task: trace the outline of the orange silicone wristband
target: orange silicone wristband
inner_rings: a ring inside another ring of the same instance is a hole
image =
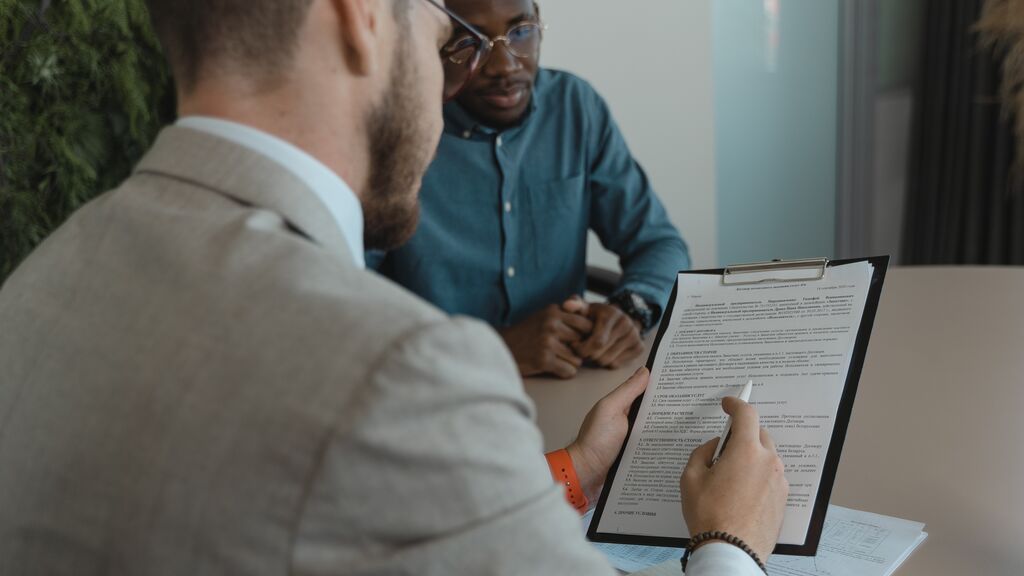
[[[581,514],[585,514],[590,504],[584,493],[571,458],[567,450],[563,449],[545,455],[552,475],[555,481],[565,487],[565,493],[567,501]]]

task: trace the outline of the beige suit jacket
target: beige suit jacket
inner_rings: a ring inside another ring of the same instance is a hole
[[[549,476],[530,405],[507,352],[491,330],[478,322],[448,317],[394,285],[355,266],[339,229],[314,194],[275,161],[216,137],[183,128],[167,128],[130,180],[81,209],[22,265],[0,290],[0,575],[392,575],[553,575],[614,573],[583,539],[579,520]]]

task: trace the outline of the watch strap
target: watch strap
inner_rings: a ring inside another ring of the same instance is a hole
[[[589,509],[589,502],[584,493],[570,455],[567,450],[563,449],[545,455],[552,475],[556,482],[564,487],[566,500],[582,515]]]
[[[646,332],[653,328],[660,315],[660,306],[652,304],[638,294],[630,290],[623,290],[609,297],[608,302],[617,307],[640,324],[643,332]]]

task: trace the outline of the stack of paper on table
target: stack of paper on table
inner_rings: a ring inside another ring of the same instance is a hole
[[[813,557],[772,555],[767,563],[771,576],[890,576],[928,536],[924,531],[924,524],[881,515],[830,505],[817,555]],[[602,551],[613,565],[620,570],[645,576],[679,576],[681,549],[594,543],[595,547]],[[584,517],[584,528],[590,523],[591,513]]]

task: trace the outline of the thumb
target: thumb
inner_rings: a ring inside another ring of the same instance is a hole
[[[563,311],[586,316],[589,312],[589,304],[578,295],[573,295],[562,304]]]
[[[759,417],[755,408],[749,404],[735,397],[725,397],[722,402],[723,410],[733,418],[731,428],[732,440],[738,440],[753,443],[760,443],[760,432]]]
[[[646,389],[648,385],[650,377],[650,373],[646,367],[641,367],[626,381],[606,396],[605,400],[616,408],[624,411],[628,410],[637,397],[641,395]]]

